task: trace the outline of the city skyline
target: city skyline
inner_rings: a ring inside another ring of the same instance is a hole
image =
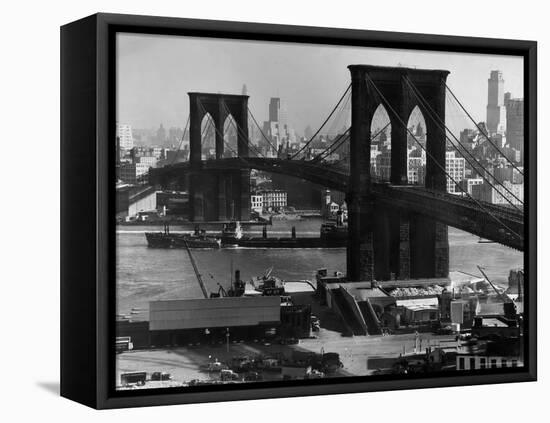
[[[250,108],[256,117],[262,121],[268,119],[270,98],[282,98],[287,106],[289,124],[301,135],[307,126],[318,128],[350,81],[347,65],[357,63],[439,69],[449,70],[448,85],[471,112],[477,122],[486,120],[487,84],[491,71],[498,70],[504,75],[504,92],[510,92],[514,98],[523,97],[523,61],[521,57],[456,53],[446,53],[373,48],[247,41],[171,36],[119,34],[117,38],[118,93],[117,116],[119,122],[130,124],[134,128],[153,128],[162,123],[167,127],[184,127],[189,108],[187,92],[194,91],[233,93],[241,93],[243,85],[247,86]],[[459,124],[454,130],[462,129]]]

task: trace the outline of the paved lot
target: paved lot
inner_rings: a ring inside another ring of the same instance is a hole
[[[379,368],[377,363],[396,357],[400,354],[414,352],[415,342],[415,334],[409,334],[382,336],[362,336],[348,337],[342,336],[342,328],[340,320],[328,307],[320,305],[309,292],[301,294],[293,294],[293,299],[300,304],[311,304],[312,313],[320,319],[322,329],[315,333],[317,339],[301,339],[298,345],[281,345],[275,342],[231,342],[228,351],[226,343],[214,346],[205,345],[130,351],[117,355],[117,383],[120,383],[120,373],[139,371],[151,372],[169,372],[176,383],[187,383],[192,380],[211,380],[219,378],[219,373],[206,371],[203,367],[211,361],[227,362],[236,356],[275,355],[282,354],[286,357],[291,358],[293,351],[308,351],[317,353],[337,352],[344,367],[335,375],[369,375]],[[420,351],[429,346],[455,346],[454,336],[439,336],[428,333],[421,333]],[[264,380],[281,380],[281,374],[263,374]]]
[[[211,360],[228,361],[234,356],[271,355],[281,353],[287,357],[291,357],[293,351],[330,352],[335,352],[339,354],[344,367],[338,375],[369,375],[377,368],[368,368],[368,360],[374,358],[387,358],[396,357],[402,352],[410,353],[414,352],[415,334],[379,336],[342,337],[339,332],[325,329],[321,329],[317,339],[303,339],[296,345],[264,344],[251,342],[231,343],[228,352],[226,344],[217,346],[203,345],[197,346],[134,351],[127,352],[117,355],[117,382],[120,382],[120,373],[138,371],[171,373],[174,381],[185,383],[195,379],[202,380],[217,379],[218,373],[206,371],[200,368]],[[423,350],[430,345],[452,346],[456,345],[453,336],[437,336],[430,334],[421,334],[421,346]],[[282,379],[280,374],[264,375],[264,380],[273,380]]]

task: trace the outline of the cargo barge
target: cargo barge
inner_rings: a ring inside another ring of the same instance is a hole
[[[295,238],[283,238],[285,237],[274,238],[248,237],[244,237],[236,242],[236,245],[240,247],[255,248],[341,248],[347,245],[346,241],[336,240],[328,240],[320,238],[309,237]]]
[[[321,224],[320,237],[297,237],[294,226],[290,237],[268,237],[266,225],[263,229],[263,233],[261,237],[244,236],[240,222],[231,222],[224,225],[220,236],[207,235],[205,230],[201,230],[197,227],[194,234],[171,234],[167,224],[164,228],[164,232],[149,232],[145,234],[149,247],[154,248],[213,248],[228,247],[263,248],[342,248],[347,246],[347,227],[331,222]]]
[[[267,232],[265,226],[262,237],[256,237],[244,236],[240,234],[232,239],[232,244],[240,247],[255,248],[341,248],[347,246],[347,227],[331,222],[321,224],[320,233],[320,237],[297,237],[294,226],[292,229],[292,233],[291,237],[267,237]],[[224,245],[223,238],[222,239],[222,245]]]
[[[206,230],[200,230],[197,226],[194,233],[182,234],[171,234],[168,225],[164,225],[164,232],[146,232],[145,235],[150,248],[221,248],[221,240],[222,239],[206,235]]]

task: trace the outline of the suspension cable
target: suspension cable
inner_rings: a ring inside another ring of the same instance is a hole
[[[174,164],[175,160],[176,160],[184,140],[186,132],[187,132],[188,126],[190,122],[190,113],[187,118],[186,124],[178,147],[174,156],[169,164],[170,165]]]
[[[404,79],[411,89],[416,97],[425,107],[435,124],[438,125],[439,129],[443,130],[447,139],[451,141],[447,135],[448,131],[454,139],[474,161],[506,191],[510,195],[522,205],[524,204],[520,199],[501,182],[485,168],[483,166],[475,157],[460,141],[435,112],[433,109],[409,78],[405,75]],[[502,196],[510,205],[518,210],[520,210],[512,201],[502,194],[500,190],[484,176],[481,172],[477,171],[476,167],[457,147],[456,150],[481,177],[484,180]]]
[[[310,159],[309,163],[324,159],[327,156],[327,151],[332,148],[338,141],[337,139],[331,146],[327,147],[324,151],[311,160]],[[388,122],[383,128],[378,131],[373,135],[371,135],[371,141],[375,139],[383,132],[384,132],[387,127],[390,126],[391,122]],[[349,140],[349,133],[340,143],[338,146],[334,147],[334,150],[341,147],[343,143]],[[345,156],[331,164],[336,165],[345,160],[349,156]],[[340,135],[340,137],[344,136],[348,132],[350,131],[351,127],[346,130],[344,134]],[[325,155],[325,157],[320,156]]]
[[[339,124],[342,118],[342,117],[346,111],[350,102],[351,102],[351,94],[346,96],[344,101],[341,106],[339,111],[336,114],[332,122],[326,131],[327,134],[331,134]],[[350,118],[351,120],[351,115]]]
[[[330,154],[330,151],[340,147],[349,137],[349,134],[350,128],[347,128],[345,132],[337,136],[333,142],[328,146],[320,153],[316,155],[313,159],[310,160],[310,162],[316,161],[323,158],[322,156]],[[340,145],[335,145],[338,144]]]
[[[292,156],[291,155],[291,159],[293,159],[304,150],[306,149],[309,144],[313,142],[314,138],[316,137],[326,124],[332,116],[346,95],[347,95],[351,88],[351,82],[346,89],[344,93],[340,98],[337,103],[328,116],[319,128],[306,144],[301,148]]]
[[[370,77],[368,74],[365,74],[366,77],[381,98],[400,123],[402,125],[415,141],[426,153],[433,161],[439,169],[443,171],[445,175],[451,179],[466,195],[491,217],[498,223],[508,230],[513,234],[520,239],[523,239],[523,237],[510,228],[503,222],[499,218],[495,216],[488,210],[477,200],[475,199],[456,182],[456,181],[446,170],[420,142],[412,132],[402,120],[398,114],[393,108],[378,88],[374,81]]]
[[[272,143],[264,133],[262,129],[260,127],[258,123],[250,109],[251,108],[248,108],[248,112],[253,120],[253,121],[260,132],[262,136],[266,141],[273,149],[277,154],[278,152],[276,146],[272,144]]]
[[[349,134],[348,134],[352,127],[348,127],[345,132],[341,134],[337,137],[334,142],[310,161],[313,161],[321,159],[326,158],[327,154],[331,149],[334,150],[341,147],[341,145],[349,139]],[[385,126],[373,135],[371,135],[371,141],[375,139],[389,126],[390,126],[391,122],[388,122]],[[341,140],[340,144],[337,146],[334,145]],[[346,137],[343,140],[342,137]],[[342,160],[338,160],[339,163]]]
[[[482,129],[475,121],[471,115],[456,96],[454,93],[446,83],[445,81],[442,81],[446,88],[472,122],[478,130],[497,151],[511,164],[513,168],[517,171],[523,176],[523,173],[515,163],[502,152],[499,148]]]
[[[233,125],[235,128],[237,132],[237,150],[238,148],[238,139],[239,135],[246,140],[248,147],[252,150],[253,150],[257,157],[261,157],[261,152],[257,149],[255,145],[252,144],[248,135],[244,133],[243,129],[239,127],[233,118],[229,120]],[[225,110],[228,114],[228,115],[232,117],[232,115],[224,100],[222,98],[222,104]]]

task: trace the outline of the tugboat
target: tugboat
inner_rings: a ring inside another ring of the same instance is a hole
[[[196,227],[193,234],[171,234],[168,225],[164,224],[164,232],[149,232],[145,233],[149,248],[221,248],[221,240],[218,238],[206,235],[206,231]]]
[[[239,221],[235,221],[224,224],[221,235],[221,243],[224,245],[237,245],[239,240],[241,239],[243,235],[242,228]]]

